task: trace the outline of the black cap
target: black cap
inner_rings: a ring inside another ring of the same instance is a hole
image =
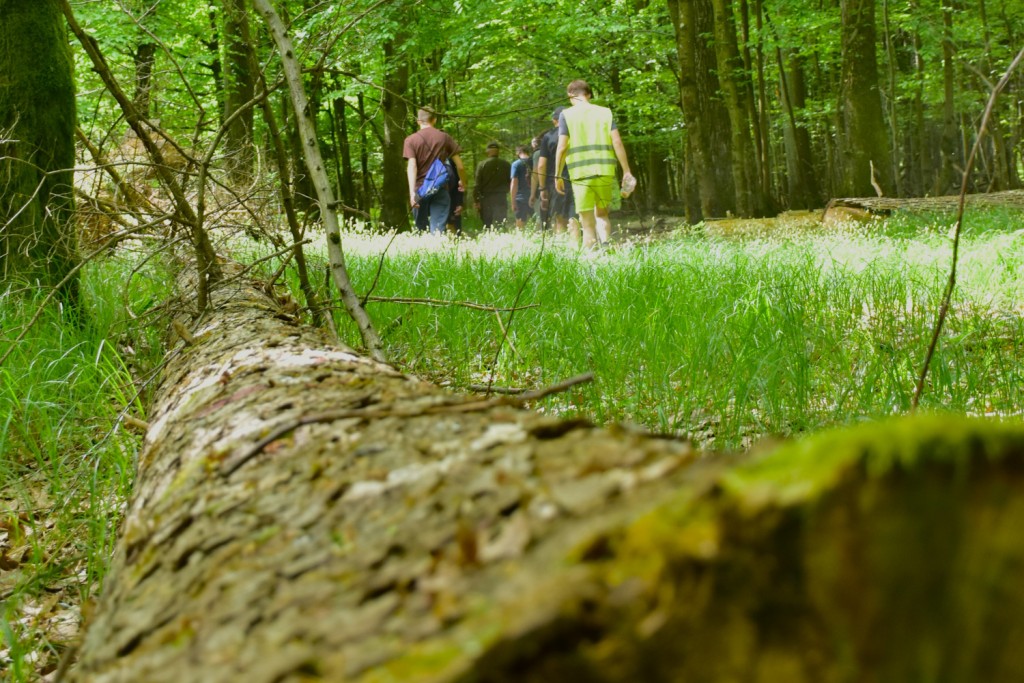
[[[492,148],[496,149],[500,149],[500,145],[497,141],[491,140],[486,146],[487,150]]]
[[[565,107],[561,106],[556,107],[552,113],[551,118],[554,120],[558,120],[562,112],[564,111]]]

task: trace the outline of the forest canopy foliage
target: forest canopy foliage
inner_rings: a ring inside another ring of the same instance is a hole
[[[278,3],[299,51],[322,142],[342,202],[360,212],[399,223],[405,214],[387,209],[404,194],[388,162],[400,158],[401,137],[414,130],[415,107],[430,105],[442,113],[441,125],[463,144],[468,162],[482,157],[484,141],[497,138],[510,149],[546,129],[551,108],[564,103],[564,83],[581,76],[591,81],[600,102],[614,109],[640,180],[641,201],[647,209],[682,208],[692,220],[732,213],[765,215],[787,208],[821,207],[829,198],[873,193],[872,179],[890,196],[938,195],[956,190],[991,87],[1019,47],[1024,6],[1005,0],[930,3],[857,0],[821,3],[804,0],[567,1],[551,0],[416,2],[404,0],[321,3],[290,1]],[[240,104],[259,94],[260,73],[273,92],[274,110],[287,119],[273,46],[256,18],[239,12],[241,0],[162,3],[122,0],[117,3],[72,3],[82,24],[98,40],[117,76],[167,132],[193,146],[207,144]],[[1011,104],[1024,86],[1024,75],[1017,74],[997,107],[970,188],[979,192],[1020,186],[1021,111]],[[88,137],[109,148],[121,143],[124,130],[117,111],[79,51],[79,120]],[[291,134],[291,153],[300,205],[313,197]],[[255,149],[269,150],[266,120],[257,113],[251,127]],[[237,57],[242,24],[254,50],[252,63]],[[229,136],[221,155],[236,154],[248,143],[244,133]],[[874,38],[866,44],[853,40],[858,34]]]

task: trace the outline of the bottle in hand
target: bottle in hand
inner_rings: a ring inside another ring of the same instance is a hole
[[[621,185],[621,198],[628,198],[635,189],[637,181],[635,177],[631,174],[627,173],[623,177]]]

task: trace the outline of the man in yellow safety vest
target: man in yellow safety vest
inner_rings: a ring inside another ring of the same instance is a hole
[[[610,237],[611,227],[609,213],[616,184],[616,159],[623,169],[623,189],[625,195],[635,185],[624,146],[609,108],[591,104],[592,91],[585,80],[574,80],[566,88],[572,106],[563,111],[558,122],[559,134],[555,160],[556,190],[564,194],[565,190],[561,170],[566,162],[582,227],[584,248],[606,243]]]

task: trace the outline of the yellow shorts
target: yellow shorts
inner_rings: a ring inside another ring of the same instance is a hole
[[[592,211],[596,208],[607,210],[612,207],[612,198],[616,183],[615,176],[595,176],[571,181],[577,212],[583,212]]]

